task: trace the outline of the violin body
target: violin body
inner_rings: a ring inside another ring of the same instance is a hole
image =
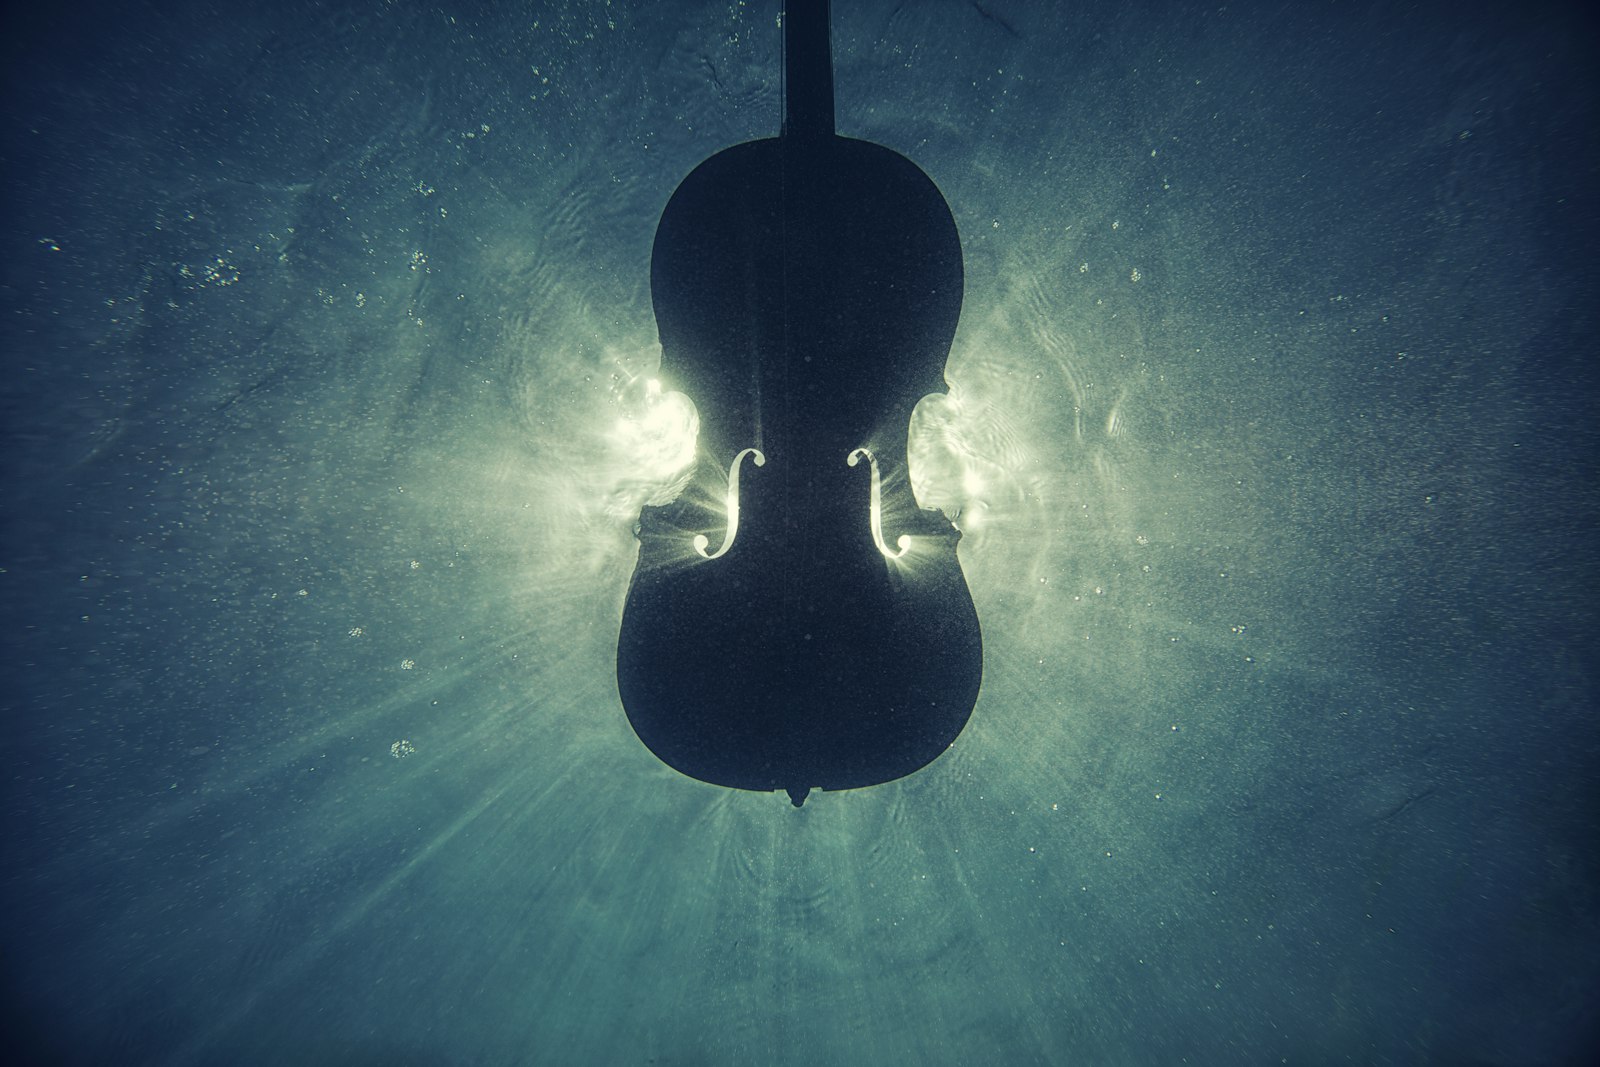
[[[751,790],[787,789],[797,805],[811,788],[834,790],[889,782],[925,766],[952,744],[969,719],[981,680],[982,650],[977,615],[957,558],[958,531],[940,512],[916,507],[905,465],[910,413],[922,396],[945,390],[943,369],[959,315],[963,280],[959,239],[951,213],[932,181],[908,159],[886,148],[832,133],[830,82],[826,122],[787,123],[783,135],[734,146],[707,159],[682,182],[661,216],[652,256],[650,285],[662,345],[661,381],[696,403],[702,490],[641,513],[640,555],[626,601],[618,648],[618,691],[636,734],[665,764],[704,782]],[[723,477],[735,490],[723,505]]]

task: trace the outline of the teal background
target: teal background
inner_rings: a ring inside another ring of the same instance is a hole
[[[681,177],[721,147],[776,132],[781,98],[775,3],[143,5],[19,14],[5,46],[3,347],[4,921],[0,926],[7,1042],[39,1063],[794,1064],[1585,1064],[1597,1041],[1595,288],[1595,23],[1579,4],[835,2],[838,128],[906,153],[937,181],[962,231],[968,288],[943,400],[926,401],[912,429],[921,499],[963,516],[962,560],[985,632],[986,673],[973,721],[952,751],[909,780],[808,800],[722,790],[675,775],[636,741],[617,700],[613,658],[639,506],[673,481],[665,449],[640,427],[657,358],[647,268],[656,218]]]

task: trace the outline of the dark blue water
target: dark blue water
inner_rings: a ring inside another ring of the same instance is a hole
[[[788,798],[708,787],[667,770],[632,735],[616,694],[614,654],[640,505],[672,492],[687,420],[649,389],[659,356],[647,282],[655,221],[682,176],[721,147],[776,132],[781,98],[774,2],[60,7],[15,17],[5,48],[3,374],[4,1037],[12,1057],[41,1063],[794,1064],[1586,1064],[1600,1034],[1595,647],[1596,24],[1580,5],[1150,4],[838,0],[834,32],[839,130],[904,152],[939,183],[961,231],[968,288],[943,400],[924,402],[911,441],[919,497],[962,517],[961,557],[985,633],[984,691],[961,741],[928,769],[887,787]]]

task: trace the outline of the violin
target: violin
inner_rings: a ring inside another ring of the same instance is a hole
[[[779,136],[736,145],[707,158],[678,185],[659,221],[651,256],[651,295],[661,343],[660,380],[693,400],[700,421],[694,482],[671,504],[643,506],[637,528],[640,549],[619,632],[616,682],[636,736],[664,763],[695,779],[729,788],[786,792],[797,807],[812,789],[839,790],[888,783],[926,766],[955,743],[974,709],[983,670],[980,623],[956,553],[961,532],[938,510],[917,507],[907,471],[907,436],[913,408],[924,395],[945,391],[944,370],[964,292],[962,256],[954,217],[935,184],[912,161],[886,147],[835,134],[828,0],[789,0],[784,19],[784,116]]]

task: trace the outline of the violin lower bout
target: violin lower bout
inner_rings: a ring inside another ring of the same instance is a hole
[[[978,620],[955,552],[960,534],[939,512],[920,511],[911,521],[915,547],[904,560],[890,561],[864,536],[796,553],[791,539],[753,533],[723,558],[675,566],[651,556],[654,543],[680,540],[677,508],[646,508],[641,520],[641,557],[629,591],[618,645],[618,685],[624,708],[639,739],[662,761],[685,775],[719,786],[762,791],[785,789],[798,798],[810,789],[835,790],[871,786],[901,778],[931,763],[959,737],[976,702],[983,664]]]

